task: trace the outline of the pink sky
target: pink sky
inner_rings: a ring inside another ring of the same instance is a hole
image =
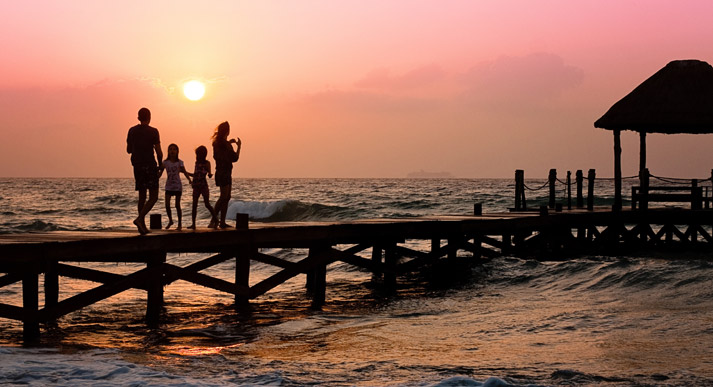
[[[613,175],[612,135],[592,125],[610,106],[671,60],[696,59],[713,62],[713,34],[710,29],[713,1],[509,1],[505,0],[451,1],[203,1],[64,1],[3,2],[0,18],[0,121],[0,177],[130,177],[132,169],[125,148],[126,133],[141,106],[150,108],[164,148],[176,142],[189,169],[193,167],[195,146],[208,144],[213,128],[226,119],[243,142],[243,153],[234,173],[234,177],[404,177],[412,171],[449,172],[457,177],[512,177],[515,169],[525,169],[528,177],[543,177],[551,167],[561,171],[596,168],[600,177]],[[713,166],[713,136],[648,135],[648,166],[658,176],[708,177]],[[630,131],[623,134],[623,175],[635,175],[638,167],[638,135]],[[204,100],[190,102],[181,94],[181,83],[197,77],[208,85]]]

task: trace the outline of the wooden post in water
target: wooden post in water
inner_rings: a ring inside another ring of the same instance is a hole
[[[377,267],[381,267],[383,260],[383,250],[380,244],[374,243],[372,250],[372,261]],[[382,273],[378,271],[374,271],[372,274],[372,281],[379,281],[382,277]]]
[[[524,182],[524,170],[515,170],[515,210],[517,211],[526,209],[525,189]]]
[[[648,206],[649,182],[649,171],[645,167],[640,173],[640,199],[641,197],[640,204],[640,210],[644,211],[648,210]]]
[[[59,298],[59,286],[58,263],[57,261],[52,261],[48,262],[47,261],[44,278],[45,302],[45,308],[48,309],[57,305]]]
[[[587,207],[588,211],[593,211],[594,209],[594,187],[596,175],[596,173],[595,169],[589,169],[588,174],[588,186]]]
[[[555,206],[556,196],[555,191],[555,187],[557,176],[557,174],[556,169],[550,169],[548,178],[549,186],[549,208],[554,210]]]
[[[157,327],[164,301],[163,286],[163,272],[162,267],[166,260],[166,252],[158,252],[147,261],[147,267],[151,272],[147,289],[147,301],[146,322],[149,327]]]
[[[577,194],[576,204],[577,208],[583,208],[583,174],[582,170],[577,170],[575,175],[576,185],[576,196]]]
[[[249,288],[251,254],[254,250],[250,248],[242,248],[236,256],[235,277],[235,287],[244,289]],[[249,305],[249,295],[245,294],[239,294],[235,293],[235,306],[240,310],[245,310]]]
[[[396,289],[396,272],[395,272],[398,256],[394,247],[389,245],[385,250],[385,261],[386,269],[389,272],[384,273],[384,285],[388,290],[392,291]]]
[[[39,288],[38,274],[33,267],[28,267],[23,274],[22,281],[23,313],[23,339],[26,343],[35,341],[39,336],[40,333],[38,317],[38,286]]]
[[[694,210],[698,210],[702,209],[702,187],[698,186],[698,179],[692,179],[691,184],[691,193],[692,197],[691,208]]]
[[[312,295],[312,308],[319,309],[323,306],[326,298],[326,264],[320,263],[311,268],[312,276],[312,285],[309,290]],[[317,255],[325,254],[328,247],[322,246],[310,248],[309,255],[313,257]]]
[[[567,187],[567,209],[570,210],[572,209],[572,201],[571,180],[571,171],[567,171],[567,181],[566,179]]]

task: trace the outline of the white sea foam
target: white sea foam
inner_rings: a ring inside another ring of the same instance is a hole
[[[33,386],[43,386],[51,384],[65,386],[136,386],[151,385],[174,386],[216,386],[235,385],[228,375],[224,378],[219,377],[214,380],[199,379],[176,375],[128,362],[120,359],[118,351],[108,350],[95,350],[74,354],[62,354],[54,350],[13,348],[0,348],[0,384],[19,384]]]
[[[237,201],[231,200],[228,209],[226,217],[229,219],[234,219],[237,213],[247,213],[250,219],[265,219],[270,217],[283,210],[289,202],[288,200],[270,201]]]

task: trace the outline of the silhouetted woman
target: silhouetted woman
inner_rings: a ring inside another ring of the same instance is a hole
[[[233,163],[238,161],[241,148],[241,142],[240,138],[228,140],[227,138],[230,132],[230,124],[226,121],[217,126],[212,137],[213,155],[215,162],[215,180],[216,184],[220,189],[220,196],[215,205],[215,209],[220,228],[226,228],[231,227],[225,222],[229,201],[231,197]],[[232,143],[237,144],[237,150],[233,150]]]

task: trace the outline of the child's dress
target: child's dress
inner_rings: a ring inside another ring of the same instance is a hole
[[[183,161],[179,159],[176,161],[172,161],[168,159],[163,161],[163,165],[166,171],[167,179],[165,185],[165,191],[169,193],[176,194],[180,194],[182,191],[182,184],[180,176],[181,171],[184,165]]]

